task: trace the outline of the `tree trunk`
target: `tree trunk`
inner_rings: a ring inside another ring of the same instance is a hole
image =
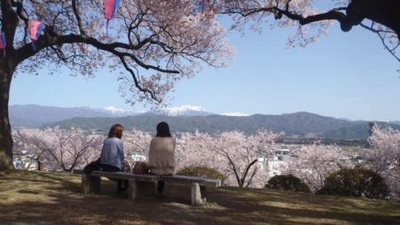
[[[42,171],[42,162],[41,164],[40,158],[38,158],[36,159],[37,165],[37,169],[38,171]]]
[[[10,66],[6,59],[2,59],[4,60],[0,60],[0,171],[11,170],[13,169],[12,156],[13,140],[12,138],[11,127],[9,119],[8,105],[11,81],[12,77],[13,69],[10,69]]]
[[[10,90],[12,77],[17,65],[23,60],[22,53],[16,54],[16,53],[13,47],[14,37],[19,21],[15,11],[12,8],[16,1],[5,0],[1,0],[2,30],[5,34],[6,44],[6,48],[2,50],[4,54],[0,55],[0,171],[10,170],[14,169],[13,164],[12,150],[13,146],[13,142],[9,117],[8,107]]]

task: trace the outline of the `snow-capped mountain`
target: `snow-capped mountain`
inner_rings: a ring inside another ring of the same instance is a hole
[[[207,112],[206,109],[200,106],[184,105],[183,106],[177,107],[171,107],[162,109],[158,109],[160,110],[154,112],[154,113],[166,115],[171,116],[205,116],[215,114],[213,113]]]
[[[124,109],[115,107],[113,106],[107,106],[109,107],[101,108],[91,108],[94,110],[106,112],[111,114],[115,116],[124,116],[136,114],[137,113],[131,112],[133,111],[128,111]]]
[[[220,114],[226,116],[243,117],[250,116],[250,115],[243,113],[237,112],[233,112],[235,113],[226,113]]]
[[[13,127],[29,126],[27,127],[36,126],[40,126],[54,122],[78,117],[83,118],[104,117],[113,118],[137,115],[142,113],[130,111],[112,106],[103,108],[83,107],[59,107],[35,105],[32,104],[28,105],[9,105],[10,120]],[[203,106],[184,105],[179,107],[172,107],[160,109],[157,111],[145,112],[151,114],[156,114],[170,116],[201,116],[216,115],[216,113],[208,112]],[[221,115],[236,116],[249,116],[242,113],[227,113]]]

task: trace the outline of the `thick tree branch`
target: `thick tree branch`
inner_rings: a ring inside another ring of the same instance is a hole
[[[62,52],[57,46],[61,46],[64,44],[70,44],[83,43],[91,45],[100,50],[108,52],[118,57],[126,70],[130,73],[135,85],[141,92],[149,94],[152,99],[158,102],[161,102],[154,91],[148,88],[143,87],[140,83],[136,73],[130,68],[129,63],[125,60],[129,59],[135,62],[139,66],[145,69],[149,70],[149,69],[164,73],[178,74],[180,72],[176,70],[172,70],[148,64],[140,60],[135,54],[135,50],[141,50],[144,46],[153,44],[161,47],[165,51],[170,50],[165,47],[165,44],[154,40],[154,36],[152,36],[142,40],[134,45],[132,43],[128,44],[120,42],[107,43],[103,43],[94,38],[86,36],[81,26],[79,24],[81,35],[72,34],[66,35],[58,35],[53,31],[51,26],[46,26],[45,33],[39,37],[39,38],[36,42],[36,50],[35,52],[29,43],[17,50],[16,58],[18,63],[23,61],[34,55],[42,49],[49,48],[53,49],[61,60],[66,60],[66,59]],[[78,13],[75,13],[78,21],[80,21]]]
[[[72,0],[72,6],[74,14],[76,18],[79,30],[81,35],[86,35],[82,25],[82,20],[79,13],[76,3],[76,0]]]
[[[353,26],[360,25],[365,28],[378,34],[384,45],[387,50],[391,54],[399,61],[400,60],[395,51],[400,43],[400,1],[396,0],[351,0],[347,7],[336,8],[324,13],[321,13],[304,17],[303,15],[297,13],[290,9],[290,1],[283,7],[279,7],[278,4],[273,7],[258,8],[250,9],[237,9],[237,11],[231,11],[226,13],[234,13],[239,14],[245,17],[255,14],[266,12],[275,15],[275,19],[280,19],[284,16],[294,21],[298,21],[300,25],[304,25],[316,22],[330,20],[335,20],[339,22],[342,31],[346,32],[351,30]],[[399,41],[397,45],[395,43],[393,48],[389,47],[386,42],[388,38],[388,35],[382,36],[382,33],[389,33],[393,31],[396,34]],[[384,31],[375,29],[366,26],[361,23],[364,19],[368,19],[372,21],[373,24],[378,23],[388,28],[388,29]]]
[[[18,26],[18,19],[17,15],[12,8],[14,3],[14,1],[8,1],[2,0],[1,3],[2,24],[2,29],[5,34],[6,38],[7,48],[6,46],[7,51],[11,50],[13,46],[13,42],[17,26]]]
[[[12,6],[15,7],[16,7],[16,12],[19,18],[25,22],[25,24],[28,24],[29,19],[22,14],[23,9],[23,5],[22,2],[18,2],[12,1]]]
[[[232,13],[239,13],[244,17],[262,12],[269,12],[274,14],[276,19],[280,19],[283,15],[293,20],[298,21],[302,26],[310,23],[327,20],[335,20],[339,22],[343,31],[349,31],[354,26],[360,24],[362,20],[366,18],[379,23],[391,29],[400,37],[400,1],[396,0],[352,0],[346,8],[333,9],[327,12],[313,15],[305,17],[290,10],[289,2],[285,6],[285,8],[279,8],[278,6],[272,7],[252,9],[234,12]],[[340,12],[345,10],[347,13]]]

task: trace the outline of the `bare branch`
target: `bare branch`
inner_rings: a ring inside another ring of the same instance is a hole
[[[387,44],[385,40],[384,34],[389,34],[393,33],[395,32],[386,30],[378,29],[374,29],[373,27],[374,21],[371,26],[368,26],[362,23],[361,22],[360,26],[372,32],[377,34],[386,50],[396,59],[400,62],[400,57],[396,55],[396,51],[399,46],[400,46],[400,42],[397,43],[394,47],[390,48]]]

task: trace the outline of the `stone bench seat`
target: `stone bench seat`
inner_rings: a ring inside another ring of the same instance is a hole
[[[110,179],[119,179],[128,181],[128,199],[133,200],[139,197],[140,193],[149,188],[154,190],[154,194],[156,191],[156,185],[158,181],[164,181],[168,183],[177,183],[191,185],[191,205],[200,205],[206,202],[206,187],[221,187],[221,182],[220,180],[201,177],[186,176],[180,175],[161,176],[157,175],[147,174],[136,174],[125,172],[117,172],[93,171],[89,174],[85,174],[82,170],[75,170],[73,173],[82,174],[82,192],[84,195],[90,192],[100,193],[101,189],[101,176]]]

